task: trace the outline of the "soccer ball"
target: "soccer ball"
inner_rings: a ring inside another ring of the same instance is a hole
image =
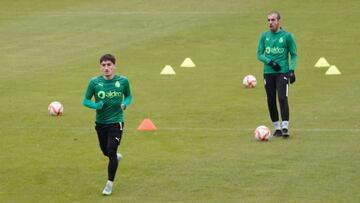
[[[271,132],[269,128],[263,125],[256,127],[254,134],[255,132],[255,139],[259,141],[267,141],[272,137]]]
[[[243,82],[244,87],[249,88],[254,88],[256,86],[257,82],[256,78],[252,75],[248,75],[244,77]]]
[[[60,116],[62,115],[64,111],[64,107],[63,106],[60,102],[56,101],[54,101],[50,103],[48,107],[48,111],[50,115],[55,116]]]

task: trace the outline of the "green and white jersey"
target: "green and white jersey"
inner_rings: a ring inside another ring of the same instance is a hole
[[[264,63],[264,74],[279,73],[286,73],[290,70],[295,70],[297,62],[297,51],[295,41],[293,35],[281,28],[278,32],[274,33],[270,30],[262,33],[259,41],[257,53],[257,59]],[[281,70],[279,72],[275,72],[269,64],[271,60],[277,63],[281,66]],[[291,62],[289,66],[289,53],[291,57]]]
[[[107,80],[102,76],[98,76],[91,79],[86,90],[84,98],[84,105],[90,108],[94,108],[95,104],[90,101],[94,96],[95,100],[95,103],[102,102],[104,103],[102,109],[96,109],[96,122],[103,124],[109,124],[114,123],[123,122],[124,118],[123,115],[123,111],[121,108],[121,104],[125,104],[126,108],[130,103],[132,98],[130,88],[129,82],[127,78],[123,76],[115,75],[112,80]],[[90,102],[90,105],[85,104],[85,100],[86,101]]]

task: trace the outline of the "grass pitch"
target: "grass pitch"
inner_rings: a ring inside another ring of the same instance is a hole
[[[42,1],[4,1],[0,3],[2,10],[0,14],[0,94],[1,113],[0,172],[0,202],[360,202],[360,180],[359,121],[360,109],[359,62],[358,58],[360,5],[358,1],[273,1],[182,1]],[[297,82],[290,88],[291,136],[290,140],[276,139],[269,142],[258,142],[253,139],[253,130],[260,124],[271,125],[267,110],[262,80],[262,64],[255,59],[259,34],[266,29],[266,13],[271,10],[280,10],[283,27],[294,34],[298,47],[299,61],[296,72]],[[101,154],[93,127],[95,112],[82,106],[82,98],[89,79],[99,74],[98,59],[103,53],[113,53],[118,59],[118,72],[127,76],[132,84],[133,103],[126,112],[126,127],[120,150],[124,157],[119,167],[112,197],[102,197],[101,192],[106,181],[106,160]],[[325,76],[326,68],[313,68],[319,57],[324,57],[343,73],[339,76]],[[47,115],[47,105],[54,100],[61,101],[65,107],[65,115],[58,118]],[[160,130],[152,132],[140,132],[135,129],[144,118],[151,118]],[[245,74],[254,74],[259,81],[256,89],[243,89],[241,82]],[[160,76],[160,71],[167,64],[171,64],[177,74],[173,76]],[[185,57],[191,57],[197,68],[179,68]]]

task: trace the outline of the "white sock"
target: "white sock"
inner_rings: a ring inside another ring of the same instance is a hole
[[[108,180],[106,184],[107,185],[111,186],[112,188],[113,184],[113,181]]]
[[[289,125],[289,121],[282,121],[282,128],[284,128],[288,129]]]
[[[275,121],[277,122],[273,122],[274,128],[277,130],[281,130],[280,121]]]

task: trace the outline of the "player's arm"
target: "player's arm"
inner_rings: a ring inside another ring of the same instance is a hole
[[[124,99],[122,105],[121,103],[121,108],[124,110],[129,106],[132,101],[132,97],[130,87],[129,82],[130,81],[126,80],[126,83],[124,91]]]
[[[98,109],[96,110],[102,109],[104,103],[101,101],[96,103],[91,100],[95,92],[93,86],[94,88],[92,81],[90,81],[84,96],[83,103],[84,106],[89,107],[87,108]]]
[[[291,57],[291,61],[290,65],[289,70],[295,71],[297,63],[298,58],[297,55],[297,51],[296,44],[294,38],[292,34],[289,34],[288,42],[289,52]]]
[[[289,51],[291,57],[291,61],[289,69],[289,73],[288,74],[290,81],[291,84],[295,82],[296,81],[296,77],[294,72],[296,68],[297,62],[297,50],[295,41],[292,34],[289,34],[288,42],[287,43]]]
[[[264,44],[265,45],[264,41],[266,37],[264,33],[263,33],[260,38],[259,41],[257,53],[257,59],[262,62],[266,64],[268,64],[272,61],[270,60],[272,59],[265,57],[264,51],[265,53],[265,48]]]

